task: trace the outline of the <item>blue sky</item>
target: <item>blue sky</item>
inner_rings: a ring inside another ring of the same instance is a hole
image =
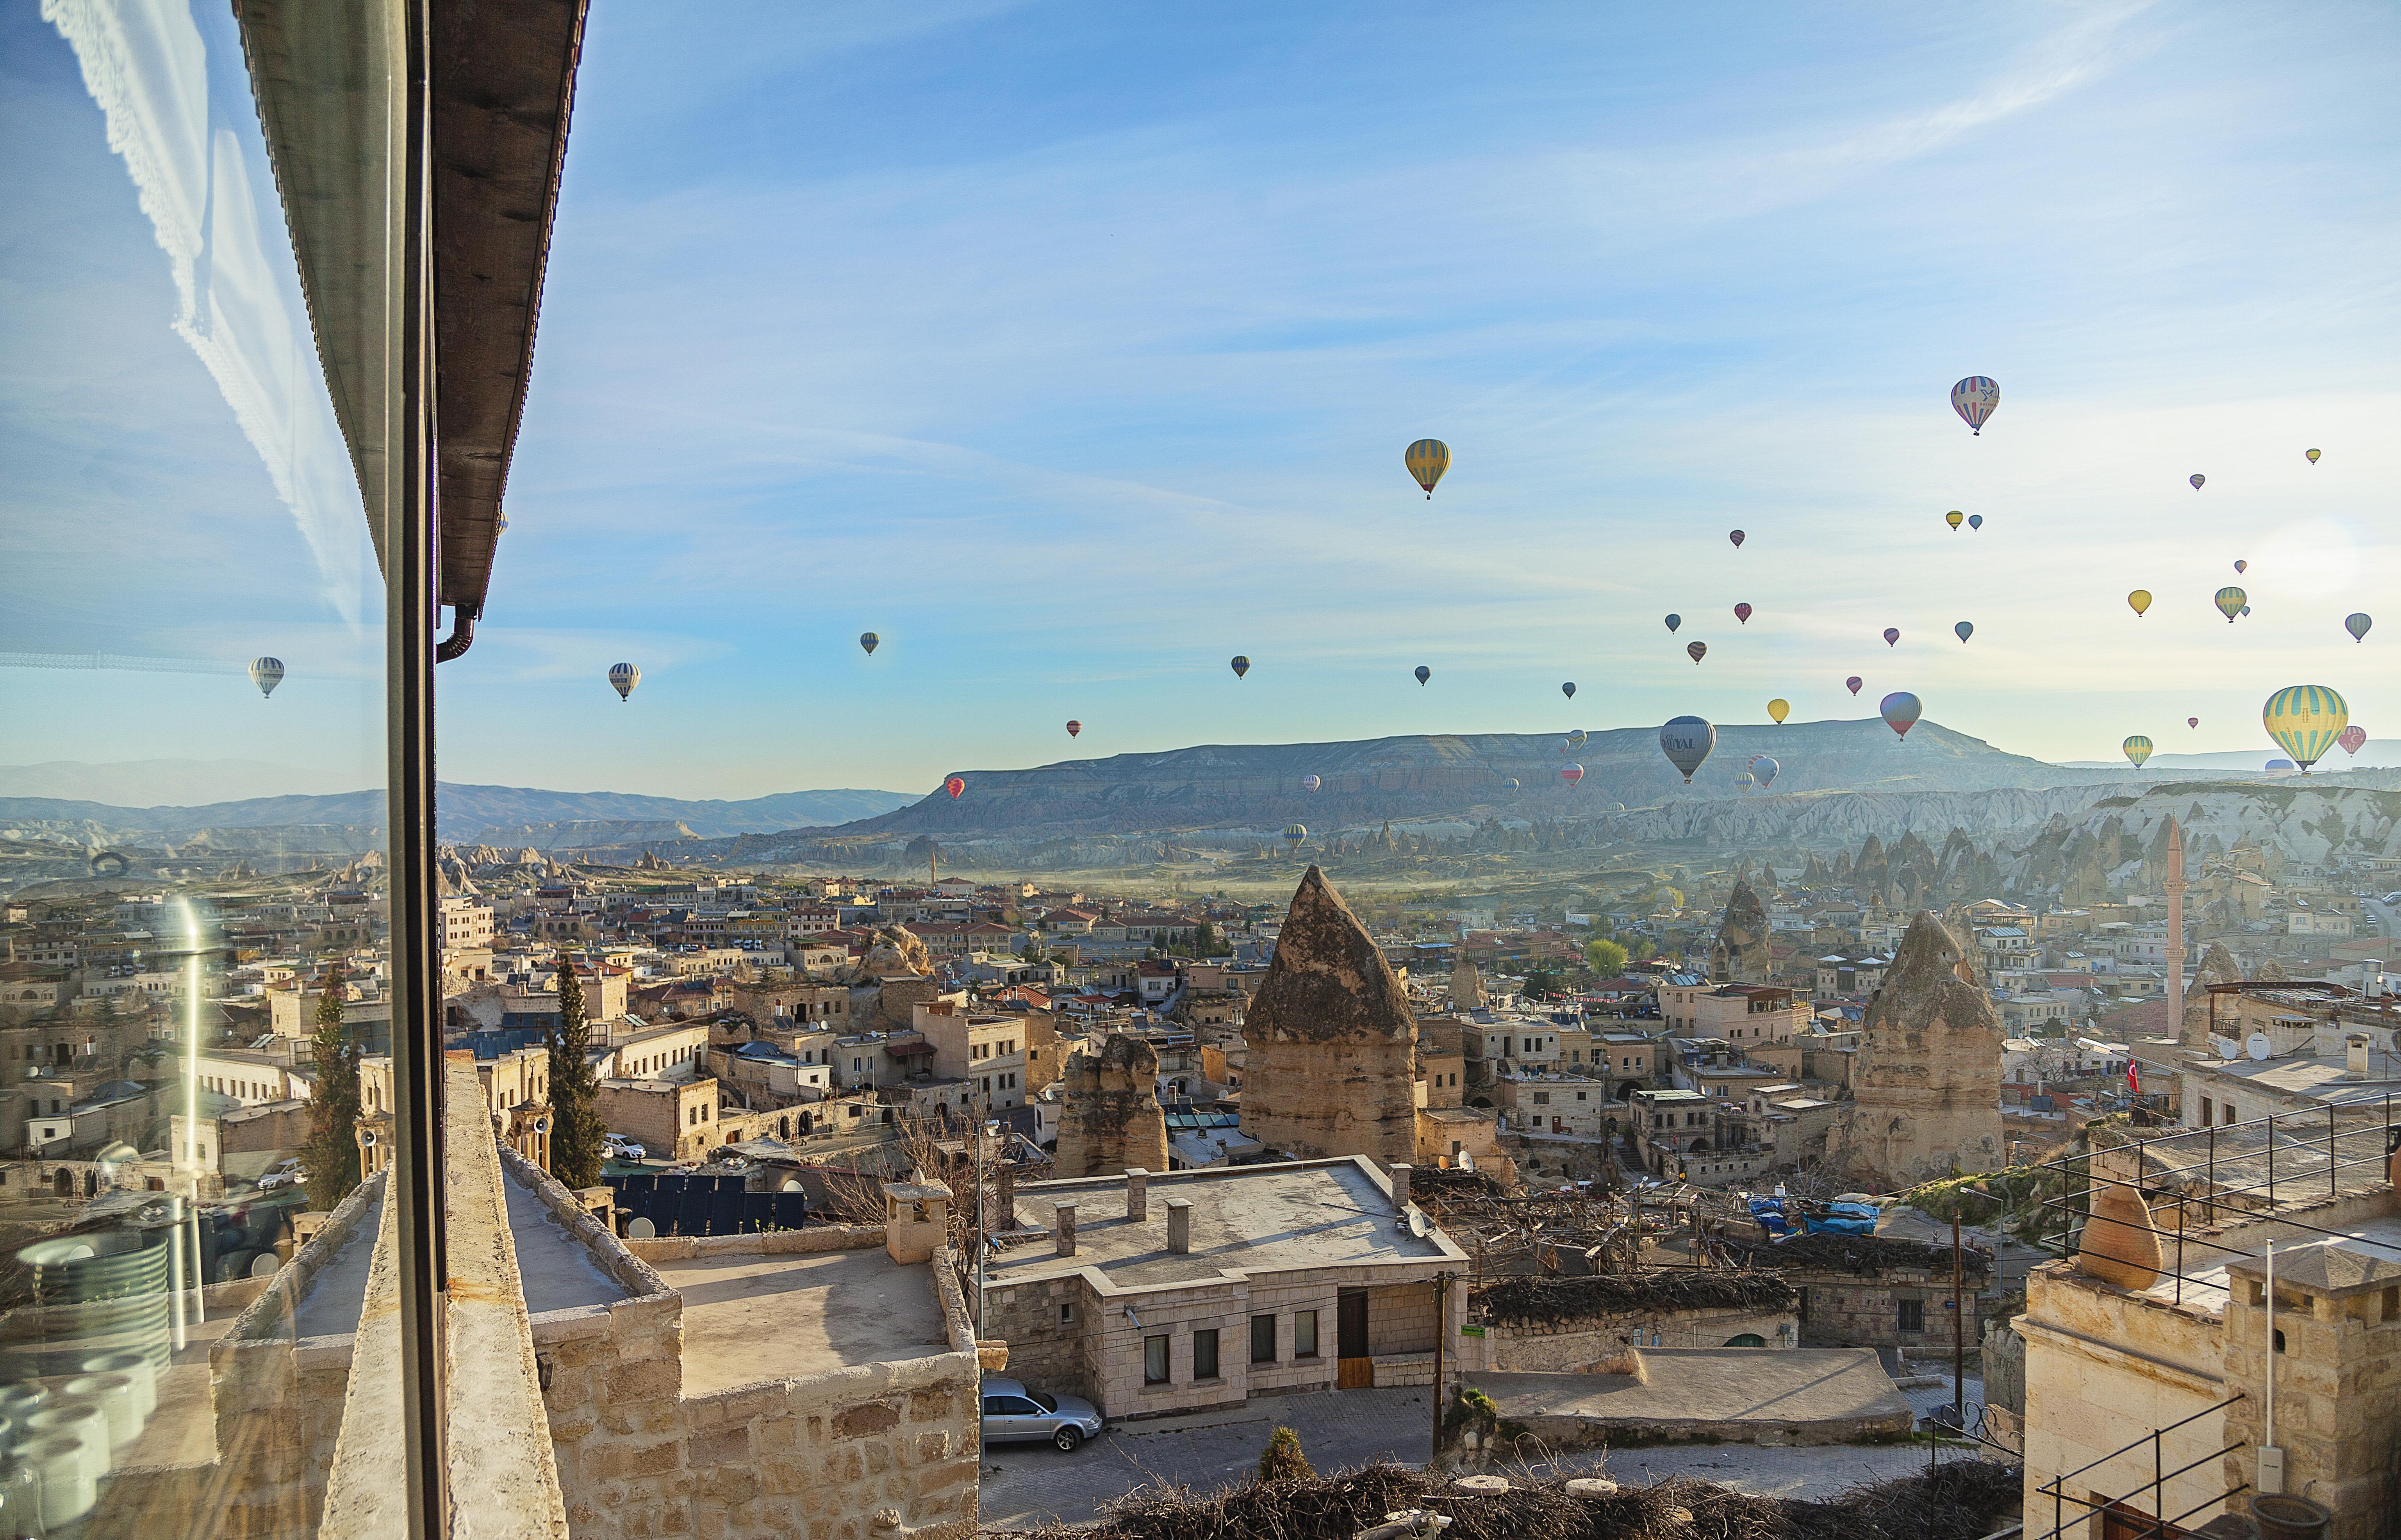
[[[733,797],[816,784],[927,788],[944,771],[1193,743],[1621,726],[1687,712],[1749,722],[1778,694],[1804,718],[1864,715],[1886,689],[1916,690],[1932,719],[2046,758],[2095,757],[2136,731],[2173,750],[2260,749],[2259,700],[2301,680],[2338,687],[2373,734],[2400,681],[2401,611],[2357,647],[2339,627],[2401,578],[2394,510],[2401,19],[2387,7],[1580,7],[611,5],[593,15],[528,407],[487,619],[473,652],[441,674],[446,778]],[[337,769],[302,743],[264,745],[195,706],[176,720],[202,750]],[[1975,439],[1947,407],[1951,382],[1980,372],[2001,381],[2001,410]],[[1451,444],[1453,468],[1430,503],[1406,478],[1401,448],[1426,434]],[[300,643],[343,622],[324,574],[281,621]],[[2229,628],[2208,596],[2240,579],[2256,612]],[[630,704],[601,679],[619,658],[645,670]],[[167,591],[135,631],[200,605]],[[1948,531],[1948,508],[1983,513],[1982,532]]]

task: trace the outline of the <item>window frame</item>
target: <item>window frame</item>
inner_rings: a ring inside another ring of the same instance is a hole
[[[1222,1379],[1221,1349],[1222,1342],[1220,1328],[1193,1328],[1192,1334],[1193,1379],[1195,1383]]]
[[[1143,1360],[1144,1384],[1147,1387],[1172,1384],[1173,1356],[1171,1334],[1154,1333],[1143,1337]],[[1154,1356],[1157,1360],[1157,1372],[1152,1371]]]

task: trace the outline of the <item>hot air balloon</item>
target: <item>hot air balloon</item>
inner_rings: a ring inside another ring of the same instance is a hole
[[[1768,787],[1780,772],[1780,763],[1771,756],[1758,756],[1749,760],[1749,767],[1763,790]]]
[[[1953,630],[1964,646],[1973,634],[1974,628],[1971,622],[1963,620],[1955,623]]]
[[[2371,617],[2364,612],[2355,612],[2346,617],[2344,623],[2345,629],[2356,642],[2362,641],[2373,623]]]
[[[1747,770],[1738,773],[1735,781],[1735,786],[1739,791],[1749,791],[1756,785],[1756,780],[1753,774]]]
[[[1246,675],[1251,667],[1251,661],[1246,656],[1237,655],[1230,661],[1230,667],[1239,679]]]
[[[2271,696],[2263,708],[2262,720],[2269,736],[2289,754],[2303,774],[2336,743],[2348,722],[2347,704],[2339,693],[2323,686],[2294,686],[2281,689]]]
[[[1587,740],[1587,734],[1582,729],[1573,729],[1567,737],[1566,742],[1570,747],[1581,747]]]
[[[1880,712],[1883,719],[1901,739],[1920,718],[1923,705],[1914,694],[1903,691],[1889,694],[1881,702]]]
[[[1578,784],[1585,776],[1584,768],[1579,764],[1571,764],[1559,772],[1562,780],[1571,788]]]
[[[2196,716],[2188,717],[2188,729],[2197,729],[2199,718]]]
[[[2354,756],[2367,741],[2367,736],[2363,727],[2353,724],[2346,727],[2338,737],[2337,743],[2347,754]]]
[[[2297,767],[2291,759],[2283,757],[2271,757],[2266,760],[2264,770],[2272,773],[2278,773],[2294,770]]]
[[[640,672],[637,666],[627,662],[621,662],[612,666],[608,672],[608,680],[623,700],[627,700],[640,680]]]
[[[1983,514],[1970,515],[1968,522],[1971,531],[1980,530],[1984,520]]]
[[[2233,563],[2233,570],[2238,575],[2243,574],[2247,569],[2247,561],[2239,559]]]
[[[1710,723],[1697,716],[1682,715],[1672,719],[1660,729],[1659,740],[1662,751],[1681,774],[1685,784],[1690,784],[1693,775],[1708,757],[1715,745],[1716,730]]]
[[[967,785],[962,777],[953,774],[943,784],[943,788],[954,801],[961,797]]]
[[[1300,783],[1304,790],[1312,793],[1319,791],[1322,785],[1321,778],[1316,774],[1310,773],[1304,776]]]
[[[1405,452],[1405,463],[1411,475],[1424,490],[1429,500],[1436,484],[1447,470],[1450,457],[1447,444],[1441,441],[1429,438],[1412,442]]]
[[[248,667],[249,677],[261,693],[263,698],[269,697],[284,676],[286,669],[280,660],[270,656],[261,656],[253,660]]]
[[[1951,401],[1955,413],[1980,436],[1982,427],[1997,406],[1999,391],[1996,382],[1986,376],[1970,376],[1957,382],[1951,391]]]
[[[1671,613],[1665,617],[1665,623],[1667,629],[1673,634],[1681,627],[1681,618],[1680,614]]]
[[[1745,531],[1738,528],[1730,531],[1728,538],[1733,545],[1738,550],[1747,538]]]
[[[2320,460],[2321,451],[2316,448],[2310,448],[2305,453],[2306,457],[2310,463],[2314,464]]]
[[[2154,600],[2150,591],[2138,589],[2129,593],[2126,602],[2138,617],[2145,615]]]
[[[1738,623],[1747,624],[1748,620],[1753,612],[1753,606],[1747,603],[1737,603],[1734,607],[1734,612],[1737,618]]]
[[[1770,700],[1767,705],[1767,712],[1774,723],[1780,725],[1786,720],[1790,711],[1789,702],[1781,698]]]
[[[1845,681],[1846,688],[1851,695],[1856,697],[1862,686],[1863,680],[1859,676],[1849,676]]]
[[[1896,647],[1900,634],[1898,628],[1887,627],[1883,634],[1883,637],[1887,643],[1888,647]]]
[[[1961,511],[1954,510],[1946,513],[1944,517],[1949,526],[1955,531],[1964,522],[1965,515]]]
[[[2205,476],[2199,473],[2194,473],[2188,478],[2189,484],[2195,490],[2199,490],[2205,484]]]
[[[1696,665],[1701,662],[1708,649],[1705,644],[1697,640],[1687,645],[1685,649]]]
[[[1079,736],[1082,724],[1077,720],[1071,719],[1065,724],[1066,729],[1072,738]]]
[[[1414,671],[1414,676],[1422,688],[1430,678],[1431,669],[1425,665],[1418,665]]]
[[[2124,740],[2120,749],[2137,770],[2144,764],[2153,752],[2153,742],[2147,736],[2133,735]]]
[[[504,511],[496,515],[496,535],[505,533],[509,526],[509,521]]]
[[[1512,791],[1521,790],[1521,783],[1516,778],[1506,778],[1504,782],[1505,788]]]
[[[1564,682],[1560,687],[1565,697],[1571,700],[1576,692],[1576,685],[1572,682]]]
[[[859,644],[867,654],[871,656],[880,644],[880,637],[871,631],[863,633],[858,639]]]
[[[2231,624],[2239,614],[2246,611],[2246,596],[2243,590],[2238,587],[2229,586],[2218,591],[2215,596],[2216,606]]]
[[[1283,836],[1297,850],[1297,845],[1306,840],[1309,832],[1304,825],[1296,823],[1287,826],[1283,832]]]
[[[2247,617],[2251,612],[2251,607],[2246,604],[2241,609],[2240,614],[2243,617]]]

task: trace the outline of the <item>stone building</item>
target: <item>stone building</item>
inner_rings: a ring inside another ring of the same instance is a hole
[[[1109,1035],[1098,1048],[1087,1047],[1071,1054],[1061,1080],[1063,1093],[1055,1169],[1060,1179],[1115,1176],[1130,1168],[1161,1173],[1170,1167],[1165,1117],[1157,1097],[1159,1060],[1155,1048],[1142,1038],[1121,1033]]]
[[[1483,1325],[1485,1336],[1461,1342],[1462,1368],[1466,1372],[1594,1373],[1632,1347],[1792,1347],[1798,1339],[1795,1289],[1771,1272],[1663,1270],[1560,1277],[1520,1275],[1478,1290],[1471,1297],[1470,1316]]]
[[[1737,1248],[1752,1268],[1775,1270],[1794,1291],[1800,1342],[1805,1346],[1859,1346],[1947,1353],[1954,1346],[1953,1261],[1950,1247],[1889,1237],[1824,1234],[1793,1236],[1780,1243]],[[1994,1261],[1989,1252],[1966,1245],[1958,1256],[1966,1316],[1962,1345],[1972,1351],[1981,1341],[1976,1323],[1978,1296],[1992,1282]]]
[[[1417,1149],[1416,1021],[1404,987],[1365,929],[1312,865],[1295,893],[1265,979],[1246,1014],[1242,1037],[1249,1053],[1242,1106],[1243,1129],[1269,1149],[1302,1158],[1365,1153],[1385,1165],[1410,1161]]]
[[[1886,980],[1867,1005],[1856,1070],[1852,1115],[1835,1141],[1844,1165],[1889,1185],[1905,1185],[1953,1172],[1996,1170],[2006,1162],[1998,1106],[2003,1025],[1979,976],[1975,944],[1931,912],[1920,911],[1912,921]]]
[[[1717,981],[1756,985],[1768,983],[1771,963],[1769,941],[1770,928],[1764,907],[1747,880],[1736,879],[1723,912],[1709,954],[1709,975]]]

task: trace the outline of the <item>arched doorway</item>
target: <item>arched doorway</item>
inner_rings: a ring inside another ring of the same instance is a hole
[[[779,1116],[776,1126],[778,1138],[790,1138],[789,1120],[788,1116]]]
[[[813,1129],[813,1113],[803,1112],[800,1114],[799,1128],[801,1135],[804,1137],[810,1134]]]
[[[1727,1340],[1722,1345],[1731,1348],[1764,1348],[1766,1344],[1764,1338],[1758,1333],[1740,1333]]]
[[[73,1172],[62,1167],[54,1175],[53,1184],[59,1196],[72,1198],[75,1194]]]

